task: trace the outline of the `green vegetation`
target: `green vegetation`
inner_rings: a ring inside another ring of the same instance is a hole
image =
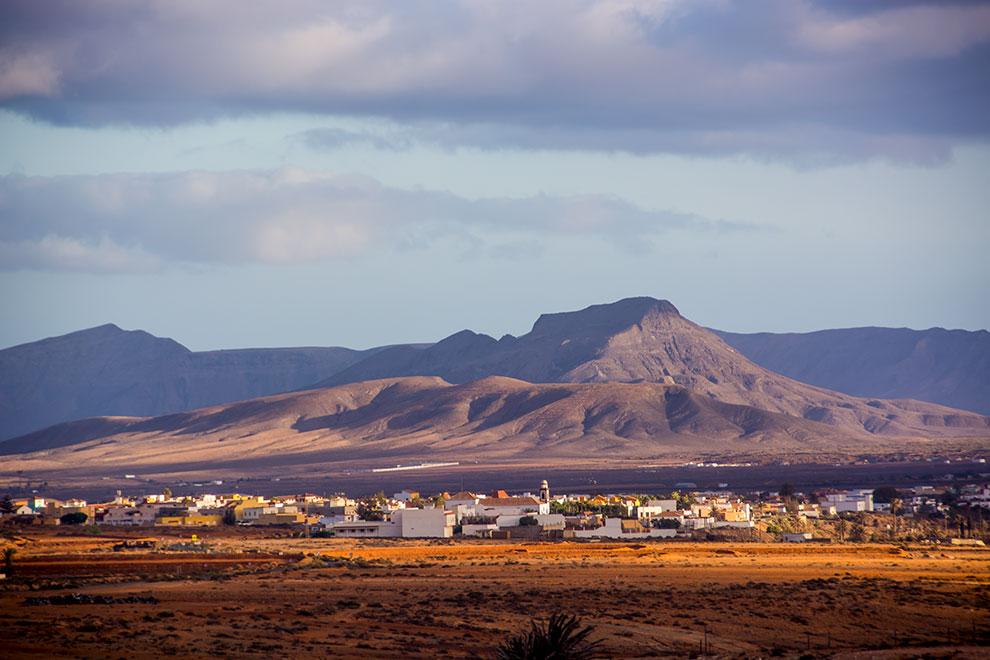
[[[78,525],[85,524],[88,519],[88,515],[83,512],[72,512],[62,515],[60,518],[60,523],[64,525]]]
[[[903,499],[901,493],[895,488],[887,486],[877,488],[873,490],[873,501],[876,503],[890,503],[897,499]]]
[[[598,514],[608,517],[629,517],[628,509],[622,505],[613,504],[603,505],[592,505],[585,502],[567,501],[562,503],[558,502],[550,502],[550,509],[551,513],[561,514],[570,516],[579,515],[583,513]]]
[[[379,490],[379,492],[358,502],[357,507],[358,516],[363,520],[370,521],[380,521],[384,520],[384,514],[383,510],[388,500],[384,492]]]

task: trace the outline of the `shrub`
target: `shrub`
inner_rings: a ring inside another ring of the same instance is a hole
[[[601,656],[600,650],[601,642],[587,639],[594,629],[590,626],[581,627],[580,622],[575,616],[556,613],[545,623],[532,622],[528,632],[515,635],[501,644],[496,651],[495,657],[500,660],[590,660]]]
[[[80,525],[86,523],[88,519],[88,515],[83,512],[72,512],[62,515],[60,518],[60,523],[64,525]]]

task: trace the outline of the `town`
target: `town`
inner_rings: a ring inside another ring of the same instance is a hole
[[[119,491],[111,501],[94,503],[74,498],[61,500],[37,495],[16,500],[6,495],[0,502],[0,525],[7,527],[45,526],[198,528],[224,526],[277,527],[305,537],[570,540],[591,539],[641,539],[812,542],[945,541],[980,544],[987,535],[986,519],[990,513],[990,485],[965,485],[957,488],[930,486],[800,492],[785,483],[775,492],[698,491],[685,488],[658,494],[552,494],[545,479],[536,491],[511,494],[501,490],[486,494],[463,491],[429,496],[410,490],[355,499],[342,494],[323,495],[307,494],[268,497],[239,493],[203,493],[196,495],[174,495],[167,487],[159,493],[130,496]]]

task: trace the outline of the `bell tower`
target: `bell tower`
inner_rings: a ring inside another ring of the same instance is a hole
[[[542,480],[540,487],[540,498],[542,502],[546,503],[550,503],[550,493],[549,486],[547,480]]]

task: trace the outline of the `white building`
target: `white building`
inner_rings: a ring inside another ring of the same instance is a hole
[[[318,523],[326,528],[329,528],[339,523],[344,523],[355,522],[359,520],[357,515],[353,513],[342,513],[338,514],[325,515],[319,518]]]
[[[550,511],[550,502],[544,502],[535,497],[528,496],[520,497],[481,498],[475,507],[475,515],[488,518],[497,518],[501,516],[523,516],[529,514],[537,514],[548,515]]]
[[[689,530],[705,529],[712,528],[715,522],[714,518],[710,516],[685,516],[681,521],[682,528]]]
[[[394,513],[391,522],[399,527],[401,538],[449,538],[453,536],[453,528],[455,524],[455,512],[439,508],[423,509],[408,508]]]
[[[654,512],[657,514],[665,512],[672,512],[678,510],[677,501],[673,499],[650,499],[644,504],[636,508],[650,514]],[[652,517],[649,515],[641,515],[638,517]]]
[[[825,497],[825,506],[834,506],[837,513],[848,512],[874,512],[873,493],[872,489],[856,489],[827,494]]]
[[[361,520],[333,523],[330,527],[336,536],[364,538],[375,537],[397,538],[452,538],[455,517],[453,512],[442,509],[428,509],[406,508],[394,511],[388,520],[380,521],[367,521]]]
[[[359,521],[337,523],[332,526],[332,530],[336,536],[354,538],[394,537],[398,537],[401,531],[400,527],[394,524],[390,521],[369,521],[357,520]]]
[[[515,527],[520,526],[520,521],[524,518],[531,518],[535,520],[536,524],[544,529],[551,530],[556,529],[563,530],[565,526],[565,518],[563,514],[551,514],[527,513],[520,515],[503,515],[499,516],[495,519],[495,523],[498,528]]]
[[[986,486],[983,486],[971,492],[964,493],[960,498],[961,500],[966,502],[971,506],[990,509],[990,487]]]
[[[471,523],[467,524],[463,524],[461,534],[464,536],[468,536],[489,537],[492,533],[498,529],[498,525],[494,523]]]
[[[481,499],[478,495],[465,491],[461,491],[446,499],[444,503],[444,508],[454,512],[458,523],[460,523],[462,517],[476,515],[476,507]]]
[[[623,539],[642,538],[670,538],[676,536],[676,529],[658,529],[645,527],[639,520],[612,518],[607,518],[602,527],[587,530],[577,529],[573,531],[575,538],[619,538]]]

